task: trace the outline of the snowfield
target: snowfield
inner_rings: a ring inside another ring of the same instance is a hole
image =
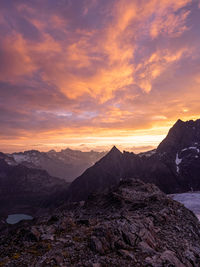
[[[191,192],[189,193],[175,194],[171,195],[172,198],[177,201],[181,203],[187,208],[193,211],[199,220],[200,220],[200,192]]]

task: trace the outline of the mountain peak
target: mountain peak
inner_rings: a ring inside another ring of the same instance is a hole
[[[183,121],[179,119],[173,126],[169,131],[168,135],[166,137],[160,144],[157,149],[158,152],[171,152],[175,153],[182,148],[183,149],[190,146],[194,145],[196,143],[200,143],[200,120],[195,120]]]
[[[178,125],[182,126],[186,125],[191,127],[199,124],[200,123],[200,119],[194,120],[182,121],[184,120],[178,119],[175,124],[174,124],[172,128]]]
[[[117,156],[118,155],[122,155],[122,152],[114,145],[111,150],[106,154],[109,155],[113,155],[111,156],[115,155]]]
[[[180,119],[178,119],[174,125],[174,126],[177,125],[185,124],[185,122]]]
[[[110,152],[112,151],[113,152],[120,152],[121,153],[119,149],[114,145],[111,149]]]
[[[105,160],[107,161],[108,159],[112,161],[115,161],[119,159],[124,154],[114,145],[110,151],[98,162],[106,161]]]

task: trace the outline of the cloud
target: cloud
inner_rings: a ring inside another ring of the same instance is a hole
[[[21,0],[19,1],[3,1],[0,4],[0,113],[1,140],[9,146],[10,140],[17,144],[40,144],[45,142],[47,147],[57,143],[64,144],[75,137],[74,146],[84,143],[88,146],[96,147],[95,142],[102,148],[104,141],[108,147],[112,142],[110,136],[117,142],[123,143],[124,148],[132,146],[122,142],[126,139],[134,143],[130,136],[140,130],[151,131],[151,135],[158,136],[148,146],[154,146],[178,117],[185,119],[199,117],[200,61],[200,51],[199,44],[200,38],[199,21],[200,15],[198,5],[195,1],[187,0],[174,1],[170,0],[134,1],[130,0],[92,1],[85,0],[69,1],[29,1]],[[146,146],[145,132],[142,132],[141,146]],[[88,137],[93,137],[93,143],[88,142]],[[161,133],[157,135],[154,129]]]
[[[32,63],[32,61],[29,54],[28,53],[25,44],[25,42],[18,33],[16,35],[5,38],[1,37],[0,54],[0,80],[2,81],[13,80],[21,76],[30,74],[35,70],[35,66]]]

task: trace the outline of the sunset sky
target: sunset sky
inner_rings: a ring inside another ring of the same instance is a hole
[[[181,0],[46,0],[0,0],[0,151],[7,152],[35,149],[46,151],[52,149],[60,150],[67,147],[83,150],[107,150],[114,144],[122,149],[138,152],[152,149],[160,142],[177,119],[187,120],[200,118],[200,1]]]

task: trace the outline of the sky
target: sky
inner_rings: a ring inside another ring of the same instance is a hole
[[[200,118],[200,1],[187,0],[43,0],[0,0],[0,150],[6,152],[21,151],[31,149],[46,151],[52,149],[59,150],[68,147],[85,151],[90,149],[99,150],[106,150],[115,145],[122,149],[136,152],[149,150],[157,146],[167,133],[169,129],[178,119],[186,120]]]

